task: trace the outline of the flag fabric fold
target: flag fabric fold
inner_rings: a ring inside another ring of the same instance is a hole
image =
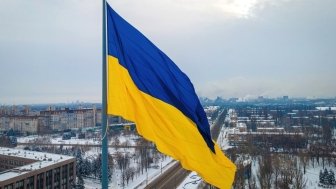
[[[108,79],[107,83],[107,113],[111,115],[118,115],[131,121],[135,122],[138,133],[147,139],[155,143],[159,151],[170,156],[179,161],[184,168],[190,170],[195,171],[207,182],[221,188],[230,188],[234,179],[236,167],[223,153],[219,147],[211,138],[210,130],[206,115],[199,101],[192,84],[187,76],[160,50],[136,29],[119,16],[108,4],[107,7],[107,14],[108,62],[107,75]]]

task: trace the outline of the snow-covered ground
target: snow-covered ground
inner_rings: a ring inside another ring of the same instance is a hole
[[[62,140],[62,137],[60,136],[55,137],[55,136],[53,137],[47,137],[49,138],[51,143],[54,144],[97,144],[97,145],[101,144],[101,140],[99,139],[82,139],[74,138],[74,137],[68,140]],[[32,142],[37,139],[41,139],[46,137],[47,136],[30,135],[31,136],[22,137],[18,137],[17,140],[18,143],[27,143]]]
[[[330,169],[335,171],[336,169],[336,167],[331,164],[330,165],[326,163],[324,167],[322,165],[322,159],[318,165],[316,161],[315,160],[314,167],[311,161],[309,161],[308,165],[307,163],[306,172],[303,176],[306,181],[306,189],[321,189],[323,188],[318,186],[319,180],[319,176],[320,170],[324,170],[325,167],[329,172]],[[252,176],[255,176],[256,180],[257,187],[261,188],[257,178],[257,174],[259,171],[259,167],[258,158],[254,158],[256,159],[252,160]],[[298,157],[298,164],[300,164],[300,160]],[[303,172],[303,168],[301,167],[302,170]],[[246,189],[248,188],[247,186]]]
[[[123,186],[121,184],[121,178],[120,180],[121,170],[115,170],[112,176],[112,179],[109,185],[109,188],[136,188],[140,189],[145,187],[147,183],[148,183],[167,169],[172,165],[173,160],[167,156],[165,159],[160,159],[156,165],[148,169],[148,172],[143,171],[143,174],[136,175],[133,181],[131,180],[127,185]],[[303,175],[307,181],[307,189],[317,189],[322,188],[318,186],[319,178],[319,172],[324,169],[320,161],[319,165],[315,162],[314,167],[311,162],[307,165],[306,174]],[[50,137],[51,143],[58,144],[100,144],[100,139],[82,139],[72,138],[69,140],[62,140],[61,135],[56,137]],[[198,185],[203,181],[194,171],[179,185],[178,189],[196,189]],[[228,137],[229,128],[223,126],[220,132],[217,142],[220,146],[220,147],[225,150],[233,147],[229,145],[227,137]],[[120,144],[124,143],[128,143],[130,145],[135,145],[135,141],[140,137],[136,135],[123,135],[123,134],[117,137]],[[85,188],[92,189],[96,189],[101,188],[101,184],[99,180],[90,178],[85,178]],[[118,152],[125,154],[134,154],[135,150],[134,148],[123,148],[121,149],[109,148],[109,153],[114,154]],[[101,150],[100,148],[95,147],[85,152],[84,157],[88,158],[92,157],[93,158],[97,157]],[[25,137],[19,137],[17,142],[30,142],[43,137],[37,136],[29,136]],[[252,174],[257,178],[257,173],[259,169],[257,157],[252,162]],[[336,170],[336,166],[326,164],[325,168],[335,170]],[[135,167],[136,163],[131,160],[130,167]],[[234,113],[233,110],[229,111],[230,115]],[[109,144],[115,142],[113,139]],[[256,185],[259,185],[258,180]],[[229,118],[225,119],[229,121]]]
[[[187,177],[177,188],[178,189],[197,189],[199,185],[202,181],[202,178],[199,177],[196,172],[191,172]]]
[[[167,158],[166,160],[162,161],[162,169],[160,168],[156,169],[150,168],[146,174],[141,176],[132,183],[131,182],[128,186],[128,188],[143,188],[150,182],[156,178],[161,174],[172,166],[175,161],[171,158]]]
[[[307,188],[310,189],[316,189],[323,188],[318,186],[319,180],[319,176],[320,170],[324,170],[325,167],[327,170],[331,170],[329,169],[336,171],[336,167],[332,165],[330,167],[328,164],[323,167],[321,162],[320,161],[320,165],[316,164],[316,161],[314,166],[314,168],[310,162],[309,166],[307,167],[306,174],[304,176],[307,180]],[[334,188],[336,188],[335,186]]]
[[[223,126],[218,137],[217,141],[218,145],[222,148],[220,149],[226,150],[230,148],[231,148],[233,147],[229,145],[228,136],[228,135],[230,129],[226,127]]]
[[[162,172],[160,167],[159,169],[152,168],[148,169],[148,172],[135,178],[133,181],[129,182],[127,186],[122,187],[122,185],[120,181],[120,171],[116,173],[114,173],[111,180],[109,184],[109,188],[113,188],[115,189],[119,188],[132,189],[136,188],[140,189],[145,187],[150,181],[154,179],[171,166],[173,161],[171,158],[166,158],[162,163]],[[84,179],[85,183],[85,188],[88,189],[97,189],[101,188],[101,183],[98,179],[86,178]]]
[[[318,165],[316,161],[315,161],[313,166],[312,161],[311,161],[307,164],[306,171],[305,175],[304,173],[304,177],[306,180],[306,188],[309,189],[321,189],[323,188],[318,186],[319,180],[319,176],[320,170],[324,170],[325,167],[328,170],[332,170],[336,171],[336,167],[332,164],[327,164],[326,162],[324,168],[322,165],[322,159]],[[192,172],[181,184],[178,188],[179,189],[196,189],[201,182],[203,180],[194,172]],[[228,133],[230,129],[223,126],[220,132],[217,142],[220,146],[222,149],[226,150],[230,148],[232,148],[233,147],[229,145],[227,137],[228,137]],[[257,177],[257,172],[258,174],[259,170],[258,158],[254,158],[252,161],[252,175],[256,177],[257,186],[260,188]],[[299,163],[300,165],[300,158],[298,158]]]
[[[333,111],[336,110],[336,107],[316,107],[317,110],[322,110],[320,111],[328,110],[329,110],[329,109]]]
[[[121,181],[121,171],[115,168],[113,173],[112,178],[109,184],[109,188],[143,188],[153,179],[158,176],[172,165],[174,161],[170,157],[166,157],[157,161],[156,166],[150,166],[147,172],[144,170],[143,174],[135,175],[134,180],[130,180],[130,182],[124,186],[122,186]],[[32,135],[34,136],[19,137],[18,140],[19,143],[24,143],[33,142],[37,140],[41,140],[44,138],[49,138],[51,143],[56,144],[100,144],[102,140],[98,139],[82,139],[72,138],[68,140],[62,140],[62,136],[49,136],[51,137]],[[124,135],[122,134],[118,136],[118,143],[121,144],[126,143],[130,145],[135,145],[135,141],[140,137],[134,134]],[[101,183],[98,179],[90,178],[84,178],[85,188],[92,189],[101,188]],[[98,154],[101,153],[101,149],[98,147],[92,147],[87,151],[83,154],[83,158],[87,158],[92,159],[97,158]],[[135,150],[134,148],[109,148],[109,154],[121,153],[130,155],[134,154]],[[136,167],[136,162],[131,159],[130,163],[130,167]],[[116,141],[112,140],[113,141],[109,141],[109,145]],[[23,146],[19,146],[18,148],[23,148]]]

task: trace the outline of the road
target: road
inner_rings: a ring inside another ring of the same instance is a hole
[[[162,188],[164,189],[177,188],[182,181],[189,175],[190,171],[188,171],[182,168],[179,162],[174,162],[173,166],[168,169],[168,170],[164,172],[156,179],[155,179],[146,186],[145,189],[155,189]]]
[[[190,171],[188,171],[182,168],[179,162],[175,162],[173,166],[155,179],[146,186],[145,189],[166,189],[177,188],[182,182],[190,173]],[[226,111],[223,111],[218,117],[215,122],[211,129],[212,138],[216,141],[219,135],[221,127],[223,124],[225,119],[226,113]]]

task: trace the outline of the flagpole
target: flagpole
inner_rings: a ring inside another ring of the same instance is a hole
[[[106,69],[107,67],[106,38],[106,0],[102,0],[102,134],[102,153],[101,157],[102,183],[102,189],[108,189],[108,153],[107,130],[107,73]]]

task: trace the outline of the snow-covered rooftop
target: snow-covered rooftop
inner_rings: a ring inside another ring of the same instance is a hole
[[[1,172],[0,175],[0,182],[3,181],[7,180],[14,177],[33,171],[50,166],[51,165],[65,161],[72,159],[76,159],[74,157],[63,155],[54,154],[42,152],[29,151],[20,149],[15,149],[0,147],[0,159],[2,155],[3,156],[11,156],[28,159],[33,160],[35,160],[35,162],[19,167]]]
[[[316,107],[317,110],[322,110],[320,111],[328,110],[331,109],[329,110],[334,110],[335,112],[336,108],[336,107]]]
[[[243,128],[246,128],[247,127],[245,123],[239,123],[238,122],[237,127]]]

